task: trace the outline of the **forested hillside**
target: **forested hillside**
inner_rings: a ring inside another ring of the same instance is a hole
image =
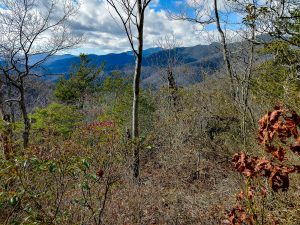
[[[162,8],[163,1],[145,0],[88,0],[84,1],[62,0],[0,0],[0,224],[7,225],[216,225],[300,225],[300,80],[300,0],[276,0],[266,1],[244,0],[214,1],[183,0]],[[92,41],[79,33],[88,29],[81,24],[76,30],[82,12],[93,2],[104,4],[118,28],[106,26],[103,11],[96,14],[102,16],[101,24],[105,27],[102,36],[93,31],[91,36],[101,39],[109,46],[111,42],[107,38],[108,32],[115,29],[115,44],[128,43],[128,50],[100,56],[86,52],[74,57],[72,50],[81,51],[84,45]],[[164,28],[163,23],[155,24],[156,32],[151,31],[148,25],[156,21],[148,19],[152,14],[171,22],[178,22],[179,28],[187,32],[190,23],[197,28],[199,44],[195,46],[177,41],[176,32],[163,36],[149,49],[148,35],[159,35]],[[208,45],[201,42],[208,33],[216,36]]]
[[[202,73],[212,74],[221,67],[223,58],[222,60],[221,46],[215,43],[208,45],[201,45],[190,47],[178,47],[174,46],[169,52],[160,48],[151,48],[143,51],[143,64],[144,70],[142,80],[143,86],[151,86],[156,88],[164,84],[161,74],[159,74],[162,67],[166,67],[170,58],[170,57],[177,58],[181,68],[187,68],[185,71],[180,71],[177,77],[179,84],[183,85],[196,83],[200,81]],[[69,73],[77,66],[80,64],[80,57],[66,54],[67,55],[55,55],[50,57],[36,72],[40,74],[46,81],[57,82],[61,76],[68,77]],[[113,71],[119,71],[126,75],[130,76],[134,68],[134,55],[130,52],[124,52],[124,53],[101,55],[89,54],[87,56],[92,64],[99,66],[104,63],[105,65],[101,80],[105,79]],[[31,64],[35,63],[39,56],[31,57]],[[185,78],[189,77],[187,81],[183,79],[183,73],[185,73]],[[234,43],[230,45],[233,47],[240,43]],[[43,74],[47,74],[44,77]],[[188,68],[189,74],[187,71]]]

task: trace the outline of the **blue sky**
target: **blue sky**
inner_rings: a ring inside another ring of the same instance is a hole
[[[80,52],[98,54],[116,53],[130,50],[130,46],[123,30],[121,26],[116,21],[118,16],[115,16],[116,20],[112,19],[111,14],[115,13],[111,10],[105,0],[82,0],[82,4],[75,21],[72,24],[72,29],[76,32],[85,36],[87,41],[77,49],[72,51],[73,54],[79,54]],[[153,0],[149,8],[146,12],[145,27],[145,48],[156,47],[157,42],[164,37],[172,35],[184,46],[192,46],[200,44],[206,44],[218,40],[218,36],[216,32],[215,26],[208,26],[205,32],[203,31],[203,27],[199,25],[185,21],[171,20],[168,17],[168,12],[177,12],[183,9],[187,2],[192,0]],[[207,1],[207,4],[211,6],[212,0],[196,0],[199,1]],[[229,17],[232,21],[236,20],[236,16],[234,14]],[[236,30],[235,26],[231,26],[230,29]]]
[[[177,6],[183,1],[177,0],[178,1],[174,0],[159,0],[157,4],[157,2],[154,3],[155,5],[154,9],[155,7],[158,10],[163,10],[168,9],[174,11],[176,11]]]
[[[105,0],[78,0],[81,6],[76,16],[72,19],[70,29],[74,34],[83,35],[84,41],[77,48],[67,52],[73,54],[86,53],[102,55],[103,54],[131,51],[129,43],[120,23],[118,23],[118,18],[114,12],[109,6]],[[219,39],[214,25],[207,26],[205,30],[201,25],[185,21],[176,20],[172,20],[168,17],[169,13],[177,13],[182,10],[193,16],[193,12],[190,8],[185,7],[189,2],[194,1],[205,2],[205,6],[211,10],[212,4],[212,0],[153,0],[146,12],[144,31],[144,44],[145,48],[157,47],[157,42],[166,36],[174,36],[178,42],[183,46],[192,46],[200,44],[208,44]],[[227,34],[232,35],[237,29],[237,25],[231,25]],[[237,15],[229,15],[230,21],[237,21]],[[219,0],[221,7],[223,2],[228,0]],[[50,0],[41,0],[45,2]],[[115,19],[111,18],[113,14]]]

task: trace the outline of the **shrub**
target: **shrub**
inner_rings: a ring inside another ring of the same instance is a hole
[[[243,152],[234,155],[232,160],[235,169],[240,172],[243,176],[245,184],[245,190],[240,192],[237,198],[238,205],[229,213],[229,223],[233,225],[243,224],[247,224],[251,225],[256,224],[278,224],[279,218],[275,218],[274,213],[276,210],[275,197],[280,191],[284,192],[288,191],[290,184],[290,176],[291,174],[300,172],[300,165],[295,164],[299,162],[300,150],[300,134],[298,129],[300,126],[300,117],[293,111],[289,111],[281,107],[275,107],[274,111],[268,113],[259,120],[259,124],[258,139],[260,144],[264,149],[267,154],[262,157],[251,157]],[[297,221],[292,221],[293,224]]]
[[[45,108],[39,109],[31,116],[34,122],[32,126],[33,132],[40,132],[45,133],[48,135],[58,135],[69,136],[75,128],[75,127],[79,125],[83,118],[81,114],[76,111],[75,107],[63,105],[58,103],[53,103]]]

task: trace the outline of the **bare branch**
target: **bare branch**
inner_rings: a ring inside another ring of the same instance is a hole
[[[4,103],[15,102],[20,102],[20,99],[9,99],[4,101],[6,102]]]
[[[72,48],[81,41],[81,37],[77,37],[72,35],[68,28],[68,22],[77,10],[76,4],[68,0],[63,0],[63,6],[59,5],[57,1],[53,0],[46,2],[35,0],[0,0],[0,4],[3,8],[0,13],[0,55],[2,62],[0,66],[0,70],[2,74],[8,81],[10,85],[14,86],[19,93],[20,99],[9,99],[5,102],[18,102],[22,115],[24,124],[23,139],[24,148],[28,147],[30,130],[31,125],[29,120],[25,96],[25,79],[30,76],[41,76],[35,71],[52,56],[62,50],[66,50]],[[31,58],[37,55],[39,56],[36,62],[31,63]]]

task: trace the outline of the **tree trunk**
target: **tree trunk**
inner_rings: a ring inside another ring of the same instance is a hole
[[[226,40],[225,34],[221,26],[219,14],[218,9],[217,0],[214,0],[214,10],[216,23],[217,29],[219,33],[221,38],[221,42],[223,46],[223,58],[226,66],[227,74],[229,75],[231,84],[231,90],[234,97],[235,99],[236,95],[234,89],[234,76],[231,65],[230,60],[230,56],[228,46]]]
[[[251,26],[251,32],[250,51],[248,66],[243,80],[242,99],[242,114],[243,112],[242,119],[242,126],[243,142],[244,146],[246,146],[247,138],[246,121],[247,115],[247,111],[248,111],[252,120],[253,125],[254,123],[254,119],[253,117],[251,108],[250,108],[248,100],[249,100],[249,96],[250,82],[252,74],[254,59],[255,48],[254,43],[256,36],[255,32],[256,28],[256,27],[253,21],[253,23]]]
[[[138,115],[139,103],[139,88],[141,69],[141,58],[142,58],[139,54],[136,59],[135,71],[134,75],[133,96],[132,117],[132,129],[133,149],[133,176],[136,180],[139,176],[139,167],[140,162],[139,155],[139,148],[140,150],[139,143],[139,119]]]
[[[14,123],[15,121],[15,115],[14,104],[11,100],[8,104],[9,104],[10,114],[11,119],[11,123]],[[8,78],[6,82],[8,85],[8,99],[12,99],[13,97],[13,86],[11,82],[10,80],[9,82]]]
[[[142,10],[140,5],[138,5],[139,13],[138,17],[140,18],[140,21],[138,29],[138,48],[136,56],[135,68],[133,86],[133,94],[132,117],[132,129],[133,151],[133,179],[137,181],[139,176],[140,170],[140,159],[139,126],[139,118],[138,114],[139,108],[139,101],[140,85],[140,81],[142,65],[143,43],[143,31],[144,15],[144,11]],[[140,0],[138,4],[141,4]]]
[[[9,115],[5,115],[3,118],[5,125],[4,124],[4,129],[1,135],[2,142],[3,146],[3,150],[4,154],[6,160],[10,160],[14,158],[13,145],[13,138],[12,134],[13,134],[12,130],[11,123]]]
[[[23,85],[20,85],[19,92],[20,90],[20,101],[19,103],[23,118],[24,127],[23,134],[23,145],[24,149],[28,147],[29,142],[30,130],[31,126],[30,121],[28,115],[25,99],[25,91]]]
[[[3,119],[5,113],[4,112],[4,98],[2,90],[0,90],[0,118]]]
[[[173,105],[176,109],[177,105],[177,87],[175,79],[173,73],[172,69],[167,69],[168,78],[167,76],[168,81],[168,85],[171,96],[171,100],[173,104]]]
[[[3,151],[5,159],[8,160],[12,159],[13,155],[12,136],[12,132],[11,123],[9,115],[6,114],[4,108],[4,96],[3,92],[0,92],[0,118],[3,120],[4,124],[4,128],[0,136],[1,138],[2,143],[3,147]]]

